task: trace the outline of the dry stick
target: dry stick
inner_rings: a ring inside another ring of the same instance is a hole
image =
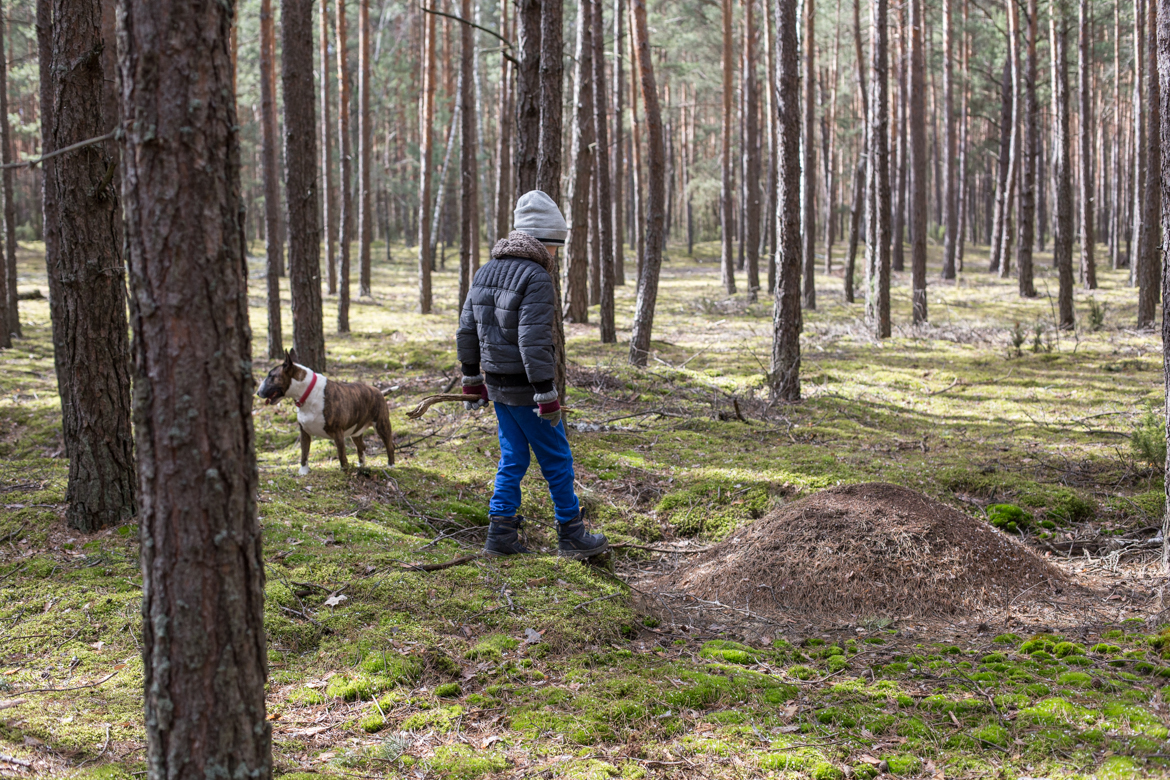
[[[27,768],[31,768],[32,762],[5,755],[0,755],[0,761],[17,765]]]
[[[114,139],[115,135],[115,131],[111,131],[105,135],[78,142],[58,150],[49,153],[37,158],[1,165],[0,169],[5,169],[25,167],[33,167],[42,162],[68,152]]]
[[[12,708],[26,704],[26,699],[12,699],[14,700],[0,701],[0,710]]]
[[[412,564],[404,562],[400,564],[400,568],[411,570],[429,572],[442,570],[453,567],[466,564],[482,558],[487,557],[484,553],[476,553],[459,557],[445,562],[429,564]]]
[[[411,419],[419,419],[432,406],[438,403],[453,402],[462,402],[467,401],[472,398],[479,398],[476,396],[468,396],[463,394],[447,393],[428,396],[411,411],[407,412],[406,416]],[[570,407],[562,405],[561,411],[571,411]]]
[[[23,695],[35,693],[55,692],[72,691],[95,687],[109,680],[118,674],[118,671],[115,671],[106,677],[96,682],[79,686],[64,688],[55,688],[35,689],[19,692]]]
[[[696,554],[705,552],[711,548],[707,547],[696,549],[678,549],[662,548],[640,545],[628,542],[617,542],[609,545],[610,549],[617,549],[632,548],[667,554]]]

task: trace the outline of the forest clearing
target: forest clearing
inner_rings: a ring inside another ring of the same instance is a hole
[[[695,260],[673,250],[663,268],[659,332],[648,368],[629,368],[620,336],[630,326],[631,287],[618,288],[618,344],[599,345],[593,324],[568,328],[570,437],[577,454],[579,491],[615,547],[613,572],[547,555],[481,560],[430,572],[416,568],[473,554],[482,546],[491,481],[499,451],[487,414],[438,405],[419,421],[404,416],[420,397],[444,390],[453,377],[457,274],[435,273],[435,314],[418,316],[401,303],[415,292],[407,265],[374,263],[374,296],[355,300],[350,335],[328,334],[334,376],[371,382],[387,391],[399,460],[388,470],[372,433],[369,466],[342,474],[331,447],[317,443],[308,476],[300,478],[292,404],[255,407],[270,676],[267,699],[277,777],[872,777],[883,771],[908,777],[1141,776],[1166,772],[1166,675],[1159,549],[1144,544],[1158,533],[1163,498],[1161,473],[1133,454],[1130,437],[1162,397],[1158,338],[1127,329],[1133,309],[1119,273],[1105,272],[1092,299],[1105,313],[1101,328],[1058,333],[1048,299],[1021,301],[1009,282],[975,272],[933,287],[934,323],[873,340],[839,294],[840,277],[821,277],[822,306],[804,322],[806,399],[801,405],[770,404],[763,393],[770,310],[721,292],[716,245],[699,245]],[[5,775],[127,779],[144,771],[137,531],[132,523],[88,536],[61,523],[66,481],[46,301],[27,301],[25,339],[4,355],[0,481],[5,512],[0,532],[0,619],[5,627],[2,751]],[[1043,595],[1010,585],[1010,603],[950,615],[922,614],[876,597],[862,607],[807,613],[775,606],[765,590],[745,602],[679,592],[671,575],[698,550],[730,537],[755,519],[835,485],[885,481],[914,488],[984,524],[1017,506],[1031,519],[1018,533],[993,532],[1025,547],[1067,578]],[[552,505],[533,472],[524,498],[529,542],[548,550]],[[43,288],[39,245],[21,244],[20,290]],[[263,324],[263,261],[251,258],[252,321]],[[911,299],[907,281],[894,274],[894,322],[906,322]],[[1019,352],[1006,322],[1021,324]]]

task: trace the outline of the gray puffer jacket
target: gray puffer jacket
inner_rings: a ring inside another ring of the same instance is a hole
[[[457,352],[464,376],[477,376],[482,368],[490,400],[510,405],[534,405],[534,394],[552,392],[556,362],[553,341],[555,309],[555,289],[551,275],[552,259],[543,245],[527,234],[513,231],[508,237],[497,242],[492,251],[492,259],[477,272],[461,313],[457,335]]]

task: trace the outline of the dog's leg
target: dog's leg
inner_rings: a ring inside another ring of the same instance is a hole
[[[344,471],[348,470],[348,464],[346,452],[345,438],[343,434],[338,434],[333,437],[335,445],[337,449],[338,457],[341,469]]]
[[[377,418],[375,423],[377,434],[385,446],[389,465],[394,466],[394,448],[392,428],[388,415],[384,410],[381,415]]]
[[[311,437],[298,423],[299,431],[299,436],[301,448],[301,460],[299,472],[300,475],[306,475],[310,472],[307,463],[309,456],[311,444]]]
[[[359,466],[364,467],[365,465],[365,448],[361,433],[353,435],[352,439],[358,454]]]

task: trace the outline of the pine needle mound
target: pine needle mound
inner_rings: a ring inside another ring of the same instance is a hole
[[[869,483],[826,490],[777,509],[681,567],[658,586],[760,614],[798,612],[839,618],[954,616],[1006,605],[1026,591],[1029,599],[1060,589],[1067,578],[1061,571],[989,525],[915,491],[886,483]]]

